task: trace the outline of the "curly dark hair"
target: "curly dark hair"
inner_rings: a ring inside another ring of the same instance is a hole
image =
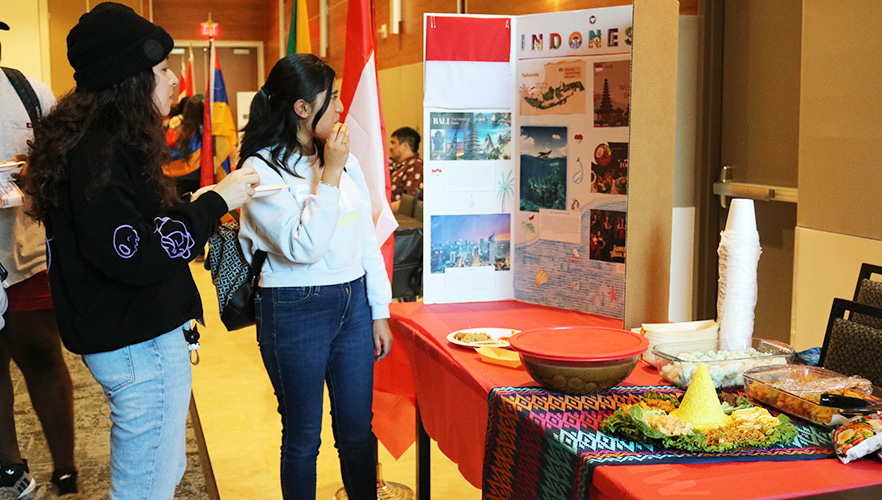
[[[60,204],[59,189],[77,166],[69,163],[69,154],[92,127],[100,127],[108,132],[109,138],[103,148],[95,153],[95,159],[102,167],[101,173],[87,186],[86,195],[87,199],[110,181],[114,151],[127,150],[144,169],[144,180],[154,185],[163,206],[168,207],[180,202],[173,179],[166,177],[160,167],[170,160],[170,152],[165,143],[160,113],[153,101],[155,82],[153,70],[149,68],[106,89],[99,91],[71,91],[63,97],[48,115],[42,118],[34,129],[34,139],[29,142],[29,162],[25,178],[28,197],[27,213],[36,220],[45,223],[51,210]]]

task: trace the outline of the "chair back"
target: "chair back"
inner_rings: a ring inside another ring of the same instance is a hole
[[[821,352],[819,365],[830,370],[847,375],[857,375],[869,380],[876,386],[882,386],[882,330],[855,320],[855,316],[868,318],[874,322],[882,321],[882,309],[868,305],[838,298],[834,300],[825,335],[824,343]],[[852,312],[847,319],[846,312]]]
[[[878,281],[871,279],[872,275],[877,274],[882,275],[882,267],[864,263],[861,268],[858,279],[853,300],[856,302],[882,308],[882,281]],[[870,326],[874,328],[882,329],[882,319],[858,313],[854,313],[852,317],[853,321]]]

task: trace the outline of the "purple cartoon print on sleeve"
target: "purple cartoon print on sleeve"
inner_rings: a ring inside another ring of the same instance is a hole
[[[184,223],[167,217],[158,217],[154,219],[156,226],[156,232],[161,235],[161,244],[168,254],[170,258],[178,258],[189,259],[191,253],[190,251],[195,244],[195,242]]]
[[[135,229],[129,225],[120,225],[114,232],[114,248],[116,252],[121,258],[128,259],[132,257],[136,252],[140,238]]]

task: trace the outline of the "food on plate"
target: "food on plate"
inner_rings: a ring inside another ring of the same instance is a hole
[[[853,460],[870,454],[882,448],[882,414],[876,413],[864,416],[855,417],[837,429],[833,431],[833,440],[836,454],[843,463],[848,463]]]
[[[775,367],[755,369],[744,374],[746,392],[750,397],[787,413],[824,426],[839,426],[847,420],[839,413],[839,408],[820,404],[821,394],[833,394],[866,399],[872,392],[872,385],[868,380],[853,376],[849,377],[815,367],[797,367],[790,369],[782,365],[780,375]]]
[[[743,383],[743,372],[753,367],[787,363],[787,355],[771,356],[767,353],[761,352],[751,347],[747,349],[703,351],[681,353],[671,359],[676,361],[666,363],[667,359],[660,361],[658,366],[661,374],[665,379],[682,388],[688,387],[700,363],[707,362],[710,375],[716,388],[725,387],[741,387]]]
[[[702,431],[718,428],[729,423],[729,418],[724,412],[713,385],[710,374],[706,365],[701,363],[688,388],[679,407],[671,412],[671,415],[689,423]]]
[[[493,340],[491,336],[486,333],[480,332],[457,332],[453,337],[458,341],[466,343],[480,342]]]
[[[666,447],[696,452],[722,452],[738,449],[763,448],[793,441],[797,434],[796,428],[786,415],[772,416],[766,409],[755,406],[745,398],[730,394],[717,396],[706,367],[702,364],[682,400],[672,396],[650,392],[634,405],[621,405],[602,425],[602,431],[624,436],[634,440],[652,442]]]

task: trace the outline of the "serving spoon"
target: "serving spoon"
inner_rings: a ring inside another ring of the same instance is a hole
[[[821,405],[838,408],[840,414],[846,417],[851,417],[859,415],[867,415],[882,410],[882,404],[871,405],[865,400],[860,398],[834,394],[824,393],[820,397],[820,401]]]

